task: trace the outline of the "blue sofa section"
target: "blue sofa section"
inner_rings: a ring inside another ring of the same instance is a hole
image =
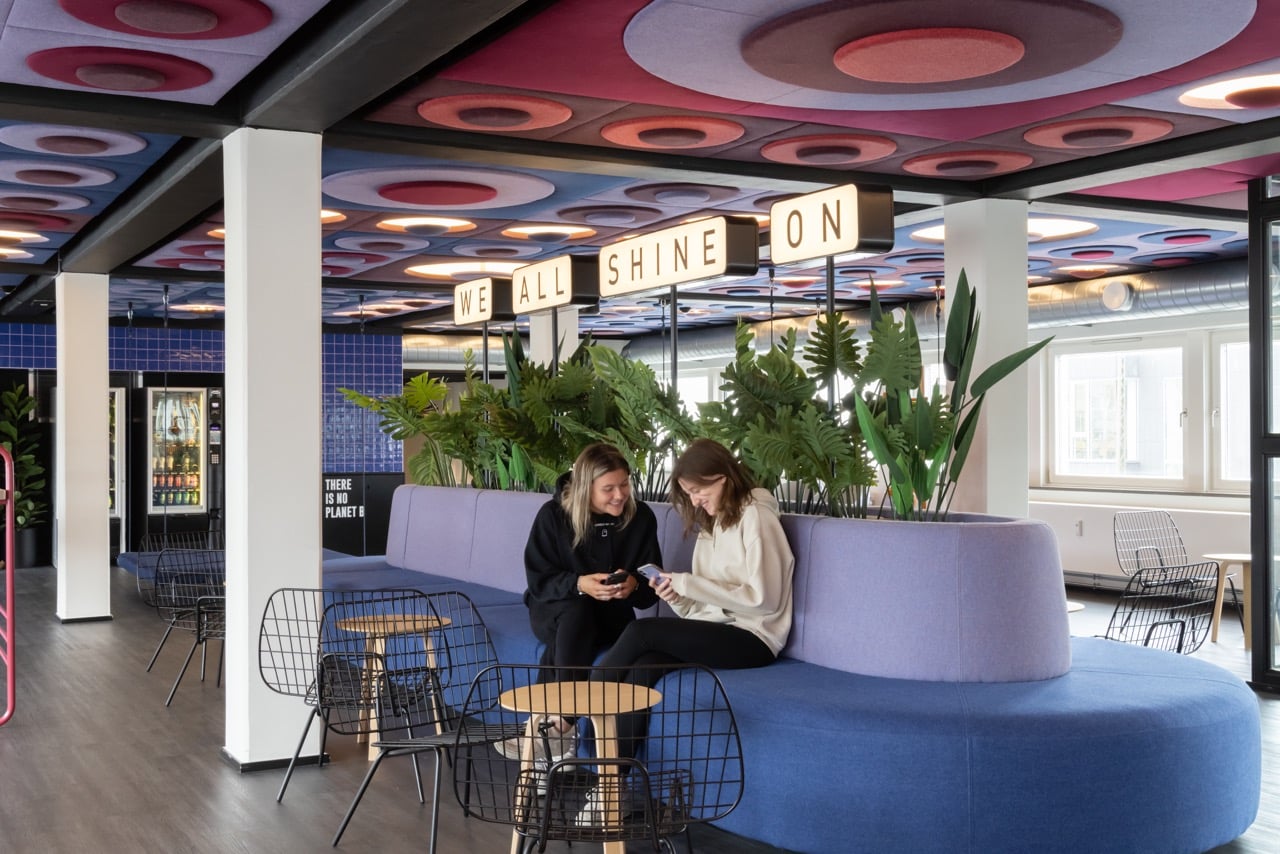
[[[789,850],[808,852],[1196,852],[1225,844],[1246,830],[1257,813],[1261,783],[1259,718],[1256,700],[1241,679],[1197,659],[1091,638],[1070,638],[1056,541],[1046,524],[976,516],[956,525],[784,516],[783,524],[796,555],[794,628],[781,660],[769,668],[720,672],[739,721],[748,780],[740,806],[719,824],[726,830]],[[546,495],[404,485],[394,496],[385,556],[327,558],[324,584],[339,588],[411,587],[427,591],[462,590],[477,603],[504,662],[536,662],[539,653],[521,597],[524,587],[522,552],[530,522]],[[666,570],[687,572],[692,548],[670,506],[655,503]]]

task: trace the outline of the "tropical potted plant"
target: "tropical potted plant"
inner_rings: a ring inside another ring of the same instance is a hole
[[[30,565],[36,552],[38,532],[34,527],[43,521],[48,511],[48,504],[45,498],[46,480],[44,467],[39,460],[40,433],[38,425],[31,416],[37,405],[35,397],[28,393],[24,383],[15,383],[11,388],[0,393],[0,444],[10,451],[14,465],[15,544],[18,554],[29,556],[17,558],[19,565]]]
[[[980,324],[973,288],[962,269],[952,296],[945,336],[944,367],[952,386],[948,395],[937,381],[928,392],[923,388],[920,340],[910,312],[899,321],[881,308],[873,285],[871,289],[871,337],[860,380],[870,393],[856,395],[854,401],[858,420],[875,460],[881,465],[895,517],[902,519],[932,521],[945,518],[975,434],[986,392],[1050,343],[1051,337],[1002,358],[972,378]]]

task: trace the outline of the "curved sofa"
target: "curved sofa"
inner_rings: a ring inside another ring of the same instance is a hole
[[[1069,635],[1057,543],[1049,526],[1033,520],[969,517],[947,524],[784,516],[783,523],[796,556],[794,626],[782,659],[770,668],[720,672],[738,718],[747,766],[747,788],[739,807],[720,824],[724,829],[789,850],[812,852],[1202,852],[1236,838],[1254,821],[1261,791],[1260,730],[1256,700],[1244,682],[1215,666],[1184,656]],[[325,561],[325,584],[336,587],[409,586],[429,591],[459,588],[476,600],[505,662],[535,662],[539,651],[520,597],[524,587],[522,552],[530,522],[546,495],[405,485],[394,494],[386,555]],[[687,571],[692,548],[670,506],[655,503],[666,569]]]

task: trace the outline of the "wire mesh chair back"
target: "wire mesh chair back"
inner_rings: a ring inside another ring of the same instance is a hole
[[[312,707],[280,793],[281,798],[314,717],[321,717],[325,731],[348,735],[384,734],[403,730],[412,738],[415,728],[450,729],[455,725],[474,675],[497,660],[488,631],[469,599],[460,593],[424,594],[415,590],[331,590],[316,588],[288,588],[275,591],[266,604],[259,634],[259,670],[266,685],[279,693],[301,697]]]
[[[523,665],[499,665],[479,674],[464,709],[458,738],[465,741],[471,728],[489,726],[518,727],[525,734],[514,741],[472,752],[469,761],[454,763],[455,793],[469,815],[511,826],[526,842],[555,840],[601,842],[646,840],[657,849],[663,839],[684,832],[690,824],[720,820],[737,806],[744,784],[744,768],[736,720],[721,683],[712,671],[701,666],[610,668],[547,668]]]
[[[1114,543],[1117,557],[1122,572],[1127,576],[1147,567],[1182,566],[1189,562],[1187,551],[1178,528],[1171,515],[1164,510],[1118,511],[1113,520]]]
[[[151,532],[144,534],[140,542],[137,556],[138,570],[135,577],[138,594],[144,603],[152,607],[156,607],[155,592],[155,569],[161,552],[166,549],[204,549],[221,550],[225,549],[225,541],[223,533],[219,531],[202,531],[200,532]]]
[[[1150,567],[1138,570],[1129,579],[1112,615],[1105,637],[1116,640],[1190,655],[1199,649],[1210,631],[1216,595],[1219,565],[1211,561],[1172,567]]]
[[[225,610],[225,552],[217,550],[166,548],[160,552],[155,569],[155,604],[160,615],[173,628],[194,633],[202,633],[207,637],[224,637],[225,623],[222,615]]]

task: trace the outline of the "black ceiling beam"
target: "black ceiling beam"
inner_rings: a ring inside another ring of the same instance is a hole
[[[163,134],[193,138],[220,138],[239,125],[239,114],[225,106],[209,106],[173,101],[70,90],[59,92],[54,96],[45,88],[0,83],[0,120],[55,124],[139,133]]]
[[[329,6],[281,47],[278,61],[270,62],[236,88],[245,125],[318,133],[356,113],[463,44],[469,42],[523,7],[547,5],[519,0],[469,0],[465,2],[425,2],[421,0],[350,0]]]
[[[221,140],[202,139],[189,141],[121,197],[116,204],[76,236],[62,253],[64,271],[109,273],[147,252],[176,229],[186,226],[220,204],[223,194]]]
[[[1079,192],[1102,186],[1199,168],[1211,167],[1246,159],[1280,153],[1280,117],[1245,124],[1234,125],[1116,151],[1073,160],[987,179],[977,186],[983,197],[1016,198],[1030,200]]]

